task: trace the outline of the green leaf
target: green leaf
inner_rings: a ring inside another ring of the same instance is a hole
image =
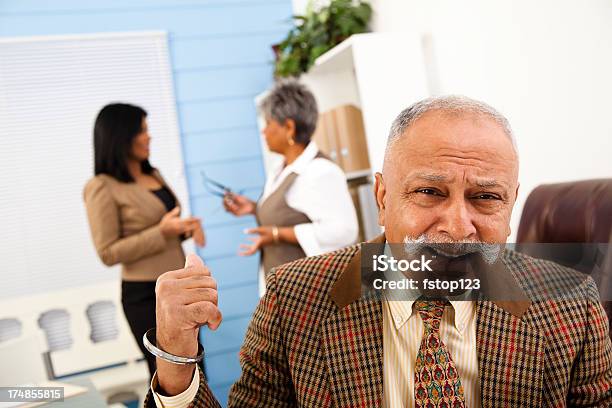
[[[372,9],[369,3],[363,0],[333,0],[326,6],[315,9],[314,2],[310,0],[305,15],[293,16],[294,26],[283,40],[278,45],[278,53],[275,68],[275,74],[279,76],[294,76],[307,71],[318,57],[351,35],[367,31],[368,25],[372,15]]]
[[[320,45],[313,47],[310,52],[310,60],[311,60],[313,64],[315,60],[320,56],[329,50],[331,48],[327,45]]]

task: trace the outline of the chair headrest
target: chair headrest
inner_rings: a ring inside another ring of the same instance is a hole
[[[531,192],[525,204],[521,218],[516,242],[571,242],[604,243],[610,242],[612,230],[612,179],[599,179],[544,185],[539,186]]]

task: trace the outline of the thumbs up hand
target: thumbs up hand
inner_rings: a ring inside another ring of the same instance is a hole
[[[198,332],[200,327],[206,325],[213,330],[219,327],[222,319],[221,313],[217,306],[218,297],[216,281],[212,277],[209,270],[198,256],[190,254],[183,269],[164,273],[158,279],[156,285],[156,316],[157,322],[156,331],[158,347],[172,354],[185,357],[196,357],[198,349]],[[159,386],[169,395],[176,395],[188,388],[193,375],[194,365],[186,366],[180,366],[169,363],[161,359],[157,359]]]

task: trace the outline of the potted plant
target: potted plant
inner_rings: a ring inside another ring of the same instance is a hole
[[[286,38],[281,43],[272,46],[276,56],[275,69],[275,75],[279,77],[298,76],[308,70],[319,56],[354,34],[367,32],[372,13],[372,8],[366,0],[331,0],[329,5],[317,8],[313,7],[311,0],[305,14],[292,17],[297,25],[290,30]]]

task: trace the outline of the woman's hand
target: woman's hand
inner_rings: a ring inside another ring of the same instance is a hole
[[[227,192],[224,197],[223,203],[225,210],[237,216],[242,216],[251,214],[255,214],[256,203],[249,199],[245,196]]]
[[[244,232],[250,234],[258,234],[258,237],[251,237],[247,238],[253,243],[249,244],[241,244],[239,254],[241,256],[249,256],[254,254],[264,246],[281,242],[285,242],[293,244],[299,244],[295,232],[294,227],[259,226],[259,227],[248,229]]]
[[[254,254],[263,247],[270,244],[274,243],[273,226],[261,226],[256,228],[248,229],[244,233],[251,234],[257,234],[257,237],[249,237],[248,240],[251,241],[251,244],[241,244],[239,254],[241,256],[249,256]]]
[[[164,215],[159,223],[162,234],[166,237],[176,237],[186,233],[192,233],[199,228],[201,231],[201,223],[199,218],[195,217],[189,217],[182,219],[180,217],[180,207],[176,207]]]
[[[204,247],[206,242],[205,234],[200,220],[196,220],[198,221],[192,224],[194,228],[191,235],[194,240],[195,244],[199,247]]]

